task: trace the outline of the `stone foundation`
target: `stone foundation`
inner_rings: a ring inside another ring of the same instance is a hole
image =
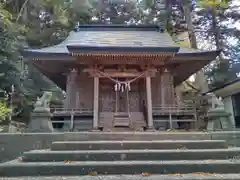
[[[31,150],[38,149],[49,149],[53,141],[76,140],[93,140],[97,138],[100,140],[121,139],[130,139],[134,136],[135,140],[148,140],[146,139],[153,140],[181,140],[179,139],[186,140],[207,140],[226,140],[230,146],[236,146],[240,147],[240,131],[228,131],[224,132],[213,132],[209,133],[189,132],[182,132],[184,133],[176,132],[127,132],[129,133],[123,132],[116,133],[108,132],[90,132],[68,133],[18,133],[14,134],[8,133],[0,133],[0,162],[8,161],[18,157],[24,152]]]

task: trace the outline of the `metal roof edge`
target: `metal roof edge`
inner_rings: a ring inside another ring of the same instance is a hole
[[[37,50],[25,49],[26,50],[21,50],[20,52],[22,56],[27,57],[33,57],[31,58],[38,57],[48,57],[59,56],[64,57],[62,56],[67,57],[71,57],[71,54],[70,53],[66,53],[58,52],[60,53],[53,52],[55,53],[50,52],[52,53],[48,52],[42,52]]]
[[[68,50],[71,52],[89,52],[93,51],[98,52],[169,52],[176,53],[179,51],[179,47],[130,47],[132,46],[128,47],[110,46],[101,46],[103,47],[95,46],[87,46],[71,45],[67,45]]]
[[[164,31],[164,27],[161,25],[139,25],[133,24],[129,25],[123,24],[104,24],[106,25],[98,24],[82,24],[84,25],[79,25],[75,27],[74,31],[76,32],[81,31],[116,31],[127,31],[125,30],[134,31],[158,31],[163,33]]]
[[[202,93],[202,95],[205,95],[209,93],[212,93],[219,90],[231,85],[240,81],[240,78],[237,78],[224,84],[218,87],[216,87],[206,92]]]
[[[221,52],[221,50],[216,50],[212,51],[206,51],[198,52],[200,51],[196,52],[191,52],[181,53],[177,53],[176,56],[205,56],[214,55],[218,56]]]

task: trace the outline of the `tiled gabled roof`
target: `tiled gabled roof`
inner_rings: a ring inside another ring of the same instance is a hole
[[[153,25],[133,25],[129,26],[125,25],[83,25],[76,31],[70,32],[69,36],[61,43],[57,45],[45,48],[37,49],[25,49],[23,56],[37,57],[46,56],[62,55],[71,56],[69,47],[74,47],[80,50],[82,46],[85,50],[88,46],[90,52],[92,47],[94,47],[94,50],[105,47],[111,49],[123,48],[127,49],[131,48],[140,49],[140,50],[145,48],[148,50],[152,48],[154,52],[155,51],[167,51],[169,47],[169,51],[178,50],[179,46],[174,43],[171,37],[168,33],[162,31],[160,27]],[[199,50],[180,47],[177,55],[192,55],[195,53],[199,54],[209,51],[203,51]]]

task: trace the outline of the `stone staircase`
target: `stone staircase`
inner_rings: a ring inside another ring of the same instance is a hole
[[[173,177],[178,176],[178,179],[187,179],[185,174],[215,174],[201,178],[204,179],[222,179],[226,180],[231,179],[240,179],[240,148],[229,148],[225,141],[221,140],[211,140],[205,136],[200,134],[195,135],[189,134],[181,135],[181,133],[172,134],[150,133],[100,133],[86,134],[84,137],[75,135],[71,137],[66,137],[64,141],[58,141],[52,143],[51,149],[47,150],[34,150],[24,153],[22,157],[12,161],[0,164],[0,177],[10,176],[14,177],[25,176],[72,176],[87,175],[92,172],[102,175],[130,175],[135,174],[139,175],[143,173],[156,174],[161,174],[161,176],[165,176],[169,175]],[[230,174],[239,174],[236,178],[231,178]]]
[[[142,112],[132,112],[129,114],[125,112],[120,112],[116,113],[110,112],[101,112],[100,115],[100,120],[99,124],[103,131],[124,132],[129,131],[127,132],[137,131],[141,131],[145,126],[146,128],[146,122],[145,120]]]

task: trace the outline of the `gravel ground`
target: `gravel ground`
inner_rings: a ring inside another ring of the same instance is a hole
[[[213,174],[196,174],[184,175],[177,174],[173,175],[153,175],[146,177],[147,176],[128,175],[108,176],[62,176],[42,177],[44,176],[36,177],[29,177],[9,178],[0,178],[0,180],[240,180],[240,174],[217,175]]]

